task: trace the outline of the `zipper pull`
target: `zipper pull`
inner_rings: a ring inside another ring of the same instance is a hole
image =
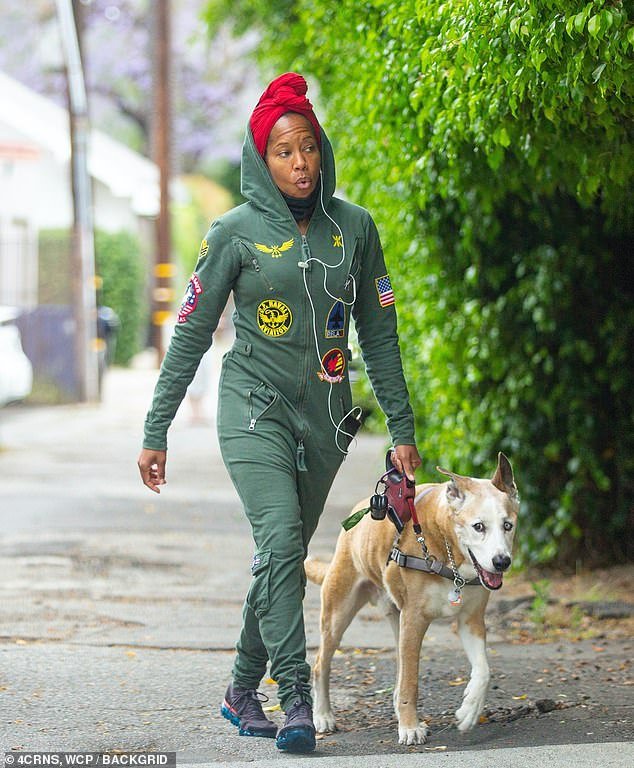
[[[256,420],[255,418],[251,418],[250,421],[248,429],[249,431],[253,431],[255,430]]]
[[[298,471],[304,472],[308,471],[305,462],[305,450],[304,446],[303,441],[300,441],[297,446],[296,455],[296,467]]]
[[[298,262],[298,266],[301,268],[310,271],[310,262],[309,260],[311,257],[310,249],[305,235],[302,235],[302,254],[303,260]]]

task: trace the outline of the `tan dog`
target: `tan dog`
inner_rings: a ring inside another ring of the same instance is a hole
[[[484,615],[490,592],[502,586],[502,574],[510,566],[512,544],[519,507],[519,499],[510,461],[500,452],[497,468],[491,480],[464,477],[438,469],[452,478],[449,482],[417,486],[416,509],[429,553],[451,568],[448,546],[456,569],[465,581],[479,577],[478,585],[462,587],[459,605],[451,593],[454,588],[452,580],[399,565],[388,560],[397,530],[388,519],[376,521],[368,514],[354,527],[340,534],[333,559],[329,565],[310,559],[306,561],[306,574],[311,581],[323,584],[321,592],[321,641],[314,667],[314,722],[318,732],[335,730],[335,720],[330,704],[329,683],[332,657],[346,629],[360,608],[369,601],[380,606],[390,622],[396,638],[398,669],[394,693],[394,707],[398,722],[399,743],[408,745],[426,742],[429,729],[417,714],[419,656],[423,637],[430,623],[439,617],[457,617],[459,635],[471,666],[471,675],[456,716],[458,729],[465,732],[477,723],[483,708],[489,680]],[[398,546],[404,554],[422,557],[421,547],[409,522],[405,527]],[[355,511],[369,505],[367,499],[356,506]]]

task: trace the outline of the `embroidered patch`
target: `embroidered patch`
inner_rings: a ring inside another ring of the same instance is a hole
[[[290,329],[292,322],[292,314],[290,308],[284,303],[278,300],[272,299],[267,299],[260,303],[257,310],[257,320],[260,331],[266,335],[272,337],[278,337],[283,335]]]
[[[345,360],[345,355],[341,349],[335,348],[328,351],[322,358],[322,370],[317,372],[318,379],[331,383],[339,383],[344,380]]]
[[[193,313],[198,303],[199,297],[203,292],[202,286],[197,275],[194,273],[190,280],[181,305],[178,313],[177,322],[180,324],[185,323],[189,315]]]
[[[288,250],[293,247],[294,243],[294,238],[291,238],[278,246],[274,245],[269,247],[269,246],[258,243],[254,243],[255,247],[260,251],[271,255],[272,258],[278,258],[282,256],[282,253]]]
[[[203,239],[201,243],[200,249],[199,252],[199,258],[204,259],[208,253],[209,247],[208,243],[206,239]]]
[[[342,240],[342,235],[338,235],[332,234],[333,242],[333,247],[337,248],[341,248],[343,247]]]
[[[334,338],[344,338],[345,322],[345,308],[342,300],[337,300],[333,305],[330,310],[327,318],[325,332],[325,338],[329,339]]]
[[[383,307],[387,307],[394,304],[395,300],[389,274],[375,279],[375,283],[378,294],[379,304]]]

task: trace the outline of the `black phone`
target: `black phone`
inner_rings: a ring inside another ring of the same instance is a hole
[[[364,416],[363,412],[358,411],[355,413],[349,413],[345,418],[343,422],[342,429],[352,439],[356,434],[360,428],[363,422]]]

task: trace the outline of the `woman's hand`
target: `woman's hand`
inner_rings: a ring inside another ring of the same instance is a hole
[[[149,449],[143,448],[139,456],[138,465],[143,483],[151,490],[156,493],[160,493],[160,485],[166,484],[165,476],[166,458],[166,451]]]
[[[401,474],[405,474],[410,481],[415,482],[415,470],[422,462],[417,449],[415,445],[400,445],[395,447],[392,453],[392,462]]]

